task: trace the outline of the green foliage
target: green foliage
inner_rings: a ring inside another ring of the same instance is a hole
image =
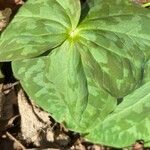
[[[79,132],[84,135],[86,139],[92,142],[117,147],[123,147],[132,145],[137,140],[142,139],[146,141],[150,139],[150,83],[150,49],[150,32],[149,28],[150,20],[150,15],[149,10],[133,5],[127,1],[117,0],[90,0],[81,7],[79,0],[28,0],[15,17],[6,30],[2,33],[0,43],[0,61],[12,61],[12,66],[15,77],[19,79],[23,87],[29,96],[40,106],[47,111],[59,122],[63,122],[69,129]],[[118,99],[124,99],[119,103]]]

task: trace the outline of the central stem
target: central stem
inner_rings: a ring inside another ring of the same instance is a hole
[[[78,34],[79,30],[77,29],[75,29],[70,32],[70,36],[71,38],[75,38]]]

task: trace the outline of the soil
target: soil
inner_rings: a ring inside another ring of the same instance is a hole
[[[10,62],[6,62],[8,63],[3,63],[2,70],[4,77],[0,82],[0,150],[25,150],[23,149],[35,150],[47,149],[54,150],[108,150],[115,149],[106,146],[98,145],[86,141],[77,133],[72,132],[67,129],[61,124],[57,123],[50,115],[42,110],[33,103],[29,99],[23,90],[19,82],[13,77],[11,69]],[[0,0],[0,14],[5,17],[2,20],[0,17],[0,31],[4,30],[16,13],[19,8],[25,3],[21,0]],[[137,150],[142,150],[144,146],[144,141],[136,141],[130,149]],[[137,3],[142,4],[146,2],[150,2],[150,0],[133,0]],[[82,0],[83,4],[86,0]],[[144,149],[150,149],[149,147]],[[123,148],[126,149],[128,148]]]

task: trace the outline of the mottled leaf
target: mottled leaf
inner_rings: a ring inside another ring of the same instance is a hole
[[[150,30],[147,29],[150,23],[150,13],[143,9],[133,6],[125,5],[121,5],[126,2],[118,1],[114,1],[106,0],[108,1],[102,1],[98,6],[97,2],[94,2],[87,15],[84,19],[79,26],[80,34],[80,42],[83,46],[82,52],[81,52],[84,56],[86,64],[88,64],[90,70],[93,72],[93,65],[98,71],[100,80],[99,82],[100,86],[117,98],[121,98],[127,95],[140,86],[142,79],[142,68],[145,63],[150,57]]]
[[[72,25],[74,25],[65,36],[63,44],[62,45],[58,39],[56,41],[60,43],[58,47],[53,49],[47,56],[35,58],[33,59],[19,60],[13,62],[13,71],[16,78],[20,80],[23,87],[29,96],[40,106],[47,111],[59,122],[63,122],[69,129],[82,133],[90,141],[115,147],[131,146],[138,139],[148,140],[150,129],[148,126],[149,123],[150,105],[149,101],[150,97],[149,93],[150,89],[149,76],[150,44],[150,32],[149,28],[150,20],[150,14],[148,10],[131,5],[127,0],[123,1],[119,0],[105,0],[107,1],[97,0],[94,1],[90,0],[82,8],[82,12],[79,23],[78,22],[79,15],[72,15],[71,18],[73,21]],[[59,15],[63,12],[57,10]],[[45,43],[45,40],[42,36],[41,39],[44,39],[42,43]],[[115,106],[118,101],[118,107]],[[76,2],[70,0],[70,2]],[[67,3],[61,3],[62,5]],[[69,31],[65,29],[64,31]]]
[[[73,130],[84,132],[88,132],[88,128],[92,128],[93,120],[102,121],[105,117],[109,113],[114,109],[116,102],[117,101],[106,92],[102,90],[87,72],[85,73],[78,48],[79,48],[77,44],[70,43],[69,41],[66,41],[61,47],[56,49],[50,56],[44,57],[38,59],[34,59],[21,61],[14,61],[13,66],[16,77],[21,80],[22,86],[35,102],[45,110],[51,113],[52,115],[57,121],[66,123],[67,127]],[[28,81],[32,81],[32,85],[31,82]]]
[[[134,144],[136,140],[144,140],[145,142],[149,141],[150,137],[150,126],[149,128],[150,122],[150,82],[148,82],[135,91],[124,98],[123,102],[119,105],[117,107],[113,113],[109,115],[108,116],[104,121],[94,128],[93,129],[87,137],[87,139],[93,142],[111,146],[116,147],[123,147],[132,146],[133,142]]]
[[[53,48],[59,45],[66,39],[68,34],[77,26],[80,15],[80,5],[79,0],[74,1],[70,0],[37,0],[39,1],[32,0],[28,0],[20,9],[19,11],[7,28],[3,33],[1,36],[0,43],[0,61],[8,61],[12,60],[25,58],[29,58],[40,55],[41,54],[48,50]]]

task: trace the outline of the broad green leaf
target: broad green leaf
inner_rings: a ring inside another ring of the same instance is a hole
[[[123,147],[132,146],[132,144],[137,140],[141,140],[142,138],[145,142],[149,141],[150,137],[150,126],[149,128],[150,122],[150,82],[148,82],[135,91],[131,94],[125,97],[123,102],[119,105],[117,107],[114,112],[106,117],[106,119],[102,122],[104,123],[97,123],[93,129],[87,137],[87,139],[93,142],[98,143],[102,143],[102,144],[111,146],[116,147]]]
[[[102,2],[98,5],[91,7],[86,17],[82,21],[78,28],[80,33],[80,42],[83,47],[81,52],[84,56],[86,63],[88,60],[87,64],[92,73],[93,71],[93,63],[96,70],[97,69],[101,80],[97,81],[100,85],[103,88],[113,95],[114,97],[119,98],[126,96],[138,87],[139,87],[142,80],[142,68],[145,63],[150,57],[150,50],[149,52],[150,44],[150,30],[147,29],[150,23],[150,15],[147,11],[137,7],[133,6],[126,5],[122,5],[123,2],[119,1],[111,1],[107,0]]]
[[[52,50],[47,56],[23,60],[13,61],[12,66],[15,77],[20,80],[23,87],[29,96],[40,106],[51,114],[58,122],[62,122],[70,129],[86,135],[87,139],[100,144],[104,144],[116,147],[122,147],[130,145],[140,138],[147,141],[148,139],[150,127],[148,128],[149,121],[150,107],[149,101],[150,97],[149,93],[150,89],[149,69],[150,51],[150,32],[149,28],[150,20],[150,13],[145,9],[133,6],[127,1],[116,0],[96,1],[89,0],[84,7],[79,22],[79,13],[71,16],[72,26],[70,29],[70,24],[64,20],[60,22],[68,26],[64,30],[64,41],[61,45],[62,41],[54,37],[54,38],[59,44],[54,45],[58,47]],[[117,99],[123,99],[123,101],[116,107]],[[61,4],[70,7],[66,2],[74,2],[65,0],[66,1],[59,4]],[[45,39],[41,36],[41,43],[45,44]],[[62,14],[62,12],[57,10],[58,16]],[[41,47],[37,45],[35,51]],[[54,23],[52,29],[55,29]],[[49,39],[51,44],[51,39]]]
[[[117,36],[113,36],[113,34],[108,34],[103,33],[100,35],[96,36],[94,32],[91,31],[83,37],[83,33],[82,35],[83,39],[79,41],[81,46],[82,44],[82,50],[81,52],[83,61],[85,62],[86,67],[90,73],[91,73],[96,77],[96,81],[99,85],[100,87],[104,89],[115,97],[117,98],[121,98],[133,91],[140,84],[142,77],[142,66],[144,58],[145,57],[142,58],[140,54],[142,53],[139,53],[139,62],[138,61],[139,66],[136,67],[133,61],[135,60],[133,58],[131,62],[125,55],[128,53],[122,51],[120,55],[118,54],[117,53],[117,49],[120,50],[116,44],[115,45],[113,41],[108,41],[107,37],[111,37],[109,36],[112,35],[112,39],[120,41],[120,40]],[[115,46],[115,48],[112,47],[111,44]],[[130,42],[129,40],[129,44],[131,44]],[[132,57],[135,55],[131,55]],[[96,70],[96,74],[95,72],[94,70]]]
[[[69,33],[70,32],[76,28],[80,15],[80,4],[79,0],[71,1],[73,0],[37,0],[39,1],[32,0],[28,0],[20,9],[19,11],[7,28],[3,33],[1,36],[0,41],[0,61],[8,61],[12,60],[25,58],[29,58],[40,55],[41,54],[48,50],[53,48],[61,44],[67,37]]]
[[[35,102],[45,110],[51,113],[56,120],[60,122],[65,122],[70,129],[82,132],[87,132],[92,127],[93,121],[97,120],[98,121],[102,121],[105,117],[107,115],[113,110],[116,104],[116,100],[112,97],[106,92],[101,89],[88,73],[84,71],[84,70],[80,54],[78,50],[79,49],[78,44],[74,44],[67,41],[60,47],[56,49],[52,52],[50,56],[28,60],[20,61],[13,61],[13,70],[17,78],[21,80],[22,86]]]
[[[96,32],[101,31],[111,32],[116,34],[118,37],[123,36],[124,39],[125,35],[135,46],[140,47],[139,49],[143,51],[146,57],[149,59],[150,55],[149,47],[150,45],[150,41],[149,43],[150,37],[149,23],[150,21],[150,14],[148,9],[141,8],[136,6],[137,5],[129,5],[128,0],[123,1],[121,0],[114,0],[116,1],[108,0],[105,1],[101,0],[95,0],[95,3],[93,0],[89,0],[90,2],[95,4],[90,7],[91,8],[84,8],[86,13],[86,9],[89,9],[88,13],[87,13],[85,18],[81,21],[84,22],[79,27],[87,31],[92,30],[96,30]]]
[[[60,122],[69,121],[67,122],[70,126],[74,126],[78,123],[83,112],[86,107],[87,103],[87,92],[85,75],[83,71],[82,64],[79,53],[76,49],[76,46],[68,43],[70,42],[66,42],[59,48],[55,49],[50,56],[33,59],[20,61],[14,61],[13,66],[16,77],[21,80],[22,86],[35,102],[45,110],[51,113],[54,118]],[[29,81],[33,81],[31,85]],[[29,64],[33,64],[32,66]]]

